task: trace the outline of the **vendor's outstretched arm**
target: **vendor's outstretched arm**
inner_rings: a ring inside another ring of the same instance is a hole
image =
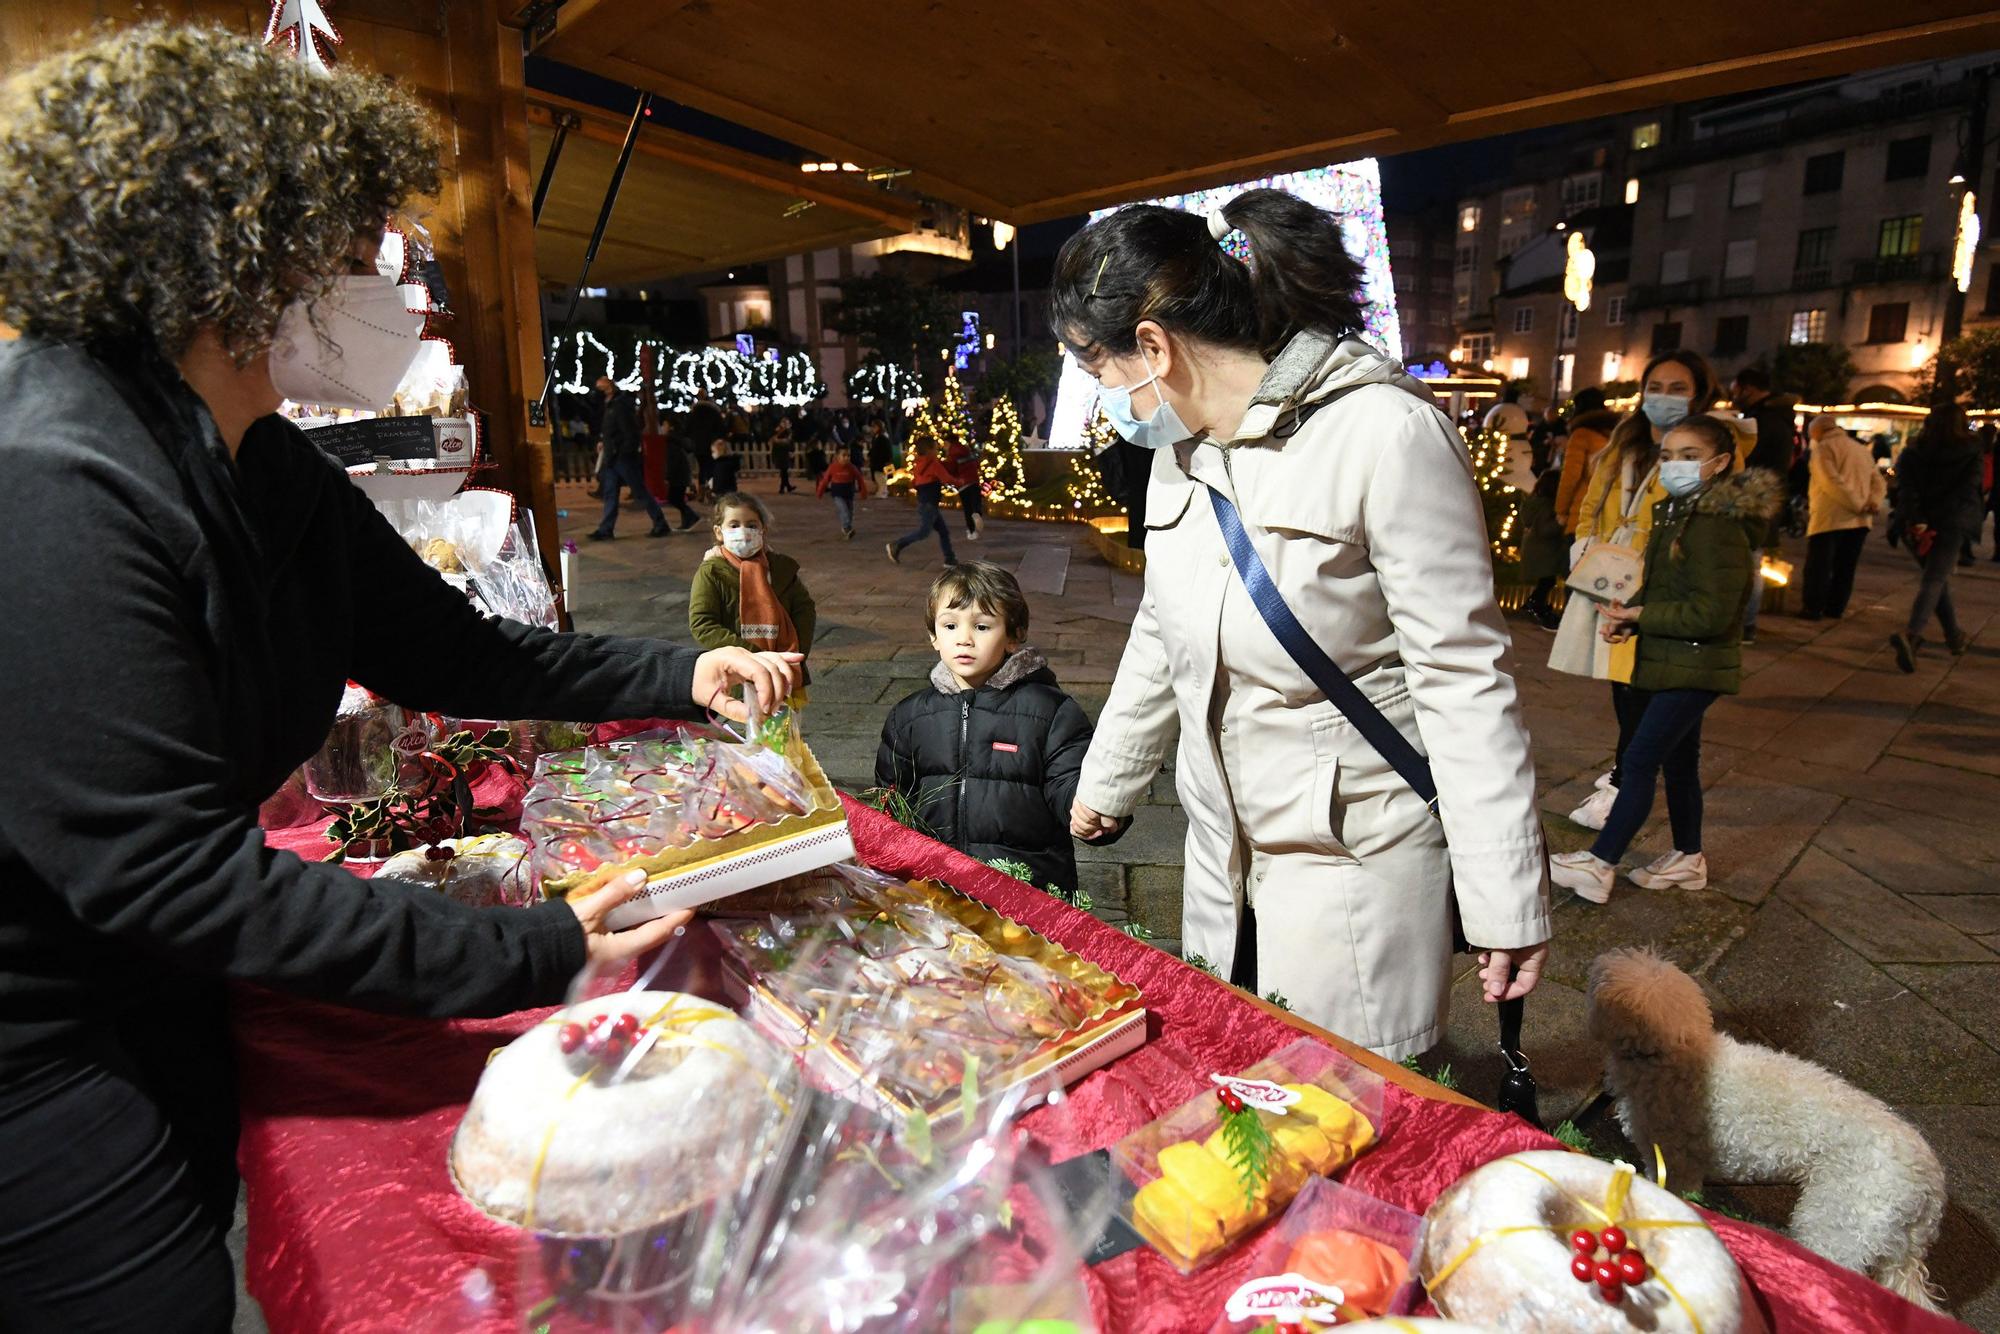
[[[68,468],[58,454],[19,450],[9,496],[0,496],[0,553],[16,576],[0,583],[0,655],[9,676],[0,696],[0,734],[7,737],[10,762],[0,766],[0,840],[29,870],[30,882],[9,884],[25,912],[72,917],[89,930],[196,974],[231,976],[354,1005],[429,1014],[493,1014],[557,1000],[586,957],[585,933],[565,903],[481,911],[463,908],[429,889],[400,888],[270,849],[253,820],[254,795],[226,740],[238,720],[219,715],[207,647],[195,636],[200,620],[170,546],[147,525],[141,479]],[[29,505],[63,514],[60,524],[29,522]]]
[[[480,615],[418,557],[357,488],[347,497],[355,587],[371,596],[355,610],[352,677],[405,707],[460,717],[494,719],[545,718],[582,722],[698,713],[702,704],[693,699],[694,663],[702,650],[653,640],[561,633]]]

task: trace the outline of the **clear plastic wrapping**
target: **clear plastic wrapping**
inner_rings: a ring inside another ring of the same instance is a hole
[[[1130,1202],[1130,1222],[1153,1247],[1187,1273],[1200,1268],[1285,1207],[1314,1175],[1335,1175],[1383,1137],[1383,1080],[1336,1050],[1303,1037],[1240,1073],[1214,1072],[1210,1090],[1119,1141],[1112,1158],[1136,1191]]]
[[[321,748],[304,766],[305,788],[318,801],[332,805],[349,805],[381,797],[397,784],[435,735],[426,715],[412,713],[350,681],[345,690],[333,725]]]
[[[1308,1181],[1279,1222],[1254,1243],[1247,1269],[1249,1276],[1230,1296],[1209,1334],[1257,1334],[1275,1324],[1317,1329],[1409,1312],[1420,1292],[1414,1276],[1423,1239],[1423,1219],[1331,1180],[1316,1177]]]
[[[398,853],[386,860],[376,876],[426,886],[471,907],[528,906],[541,900],[527,858],[528,846],[523,840],[502,832],[447,839],[438,845]]]
[[[875,1102],[896,1113],[946,1114],[957,1103],[968,1067],[978,1069],[989,1087],[1009,1087],[1057,1069],[1073,1080],[1094,1067],[1086,1051],[1095,1043],[1144,1036],[1138,991],[1085,960],[950,890],[895,880],[852,864],[774,886],[758,900],[782,904],[776,910],[712,923],[728,954],[727,967],[753,1018],[802,1047],[827,1088]],[[1096,1049],[1099,1064],[1128,1048]],[[914,1043],[913,1032],[941,1039]]]
[[[1106,1190],[1083,1202],[1065,1201],[1011,1128],[1018,1100],[984,1097],[953,1118],[891,1118],[817,1090],[785,1052],[706,998],[652,988],[658,961],[628,990],[611,990],[600,975],[581,978],[568,1005],[491,1061],[450,1151],[454,1181],[476,1206],[522,1229],[518,1307],[525,1324],[555,1332],[765,1331],[769,1334],[920,1334],[1006,1330],[1031,1317],[1080,1334],[1093,1329],[1075,1238],[1095,1235],[1109,1209]]]
[[[745,741],[719,729],[691,728],[679,732],[638,736],[598,746],[539,756],[523,810],[522,833],[532,845],[538,873],[557,892],[600,868],[727,837],[813,811],[822,800],[783,749]],[[782,713],[765,723],[758,736],[782,745],[791,719]]]

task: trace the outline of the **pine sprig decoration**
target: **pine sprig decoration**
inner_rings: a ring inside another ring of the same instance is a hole
[[[1236,1170],[1245,1192],[1246,1207],[1254,1208],[1272,1173],[1271,1159],[1276,1150],[1273,1139],[1256,1111],[1248,1106],[1231,1090],[1225,1087],[1217,1092],[1221,1107],[1221,1127],[1228,1160]]]

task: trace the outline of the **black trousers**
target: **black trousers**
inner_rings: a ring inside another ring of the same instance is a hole
[[[983,493],[980,485],[976,483],[971,485],[958,487],[955,492],[961,504],[968,534],[976,534],[975,517],[984,515]]]
[[[175,1096],[114,1047],[60,1058],[0,1086],[0,1281],[0,1329],[11,1331],[148,1331],[212,1334],[230,1329],[236,1287],[224,1240],[235,1208],[234,1093],[225,1068],[199,1070],[197,1079],[223,1078],[208,1090],[219,1125],[213,1135],[185,1134],[188,1108],[175,1115]]]
[[[1804,615],[1838,617],[1843,614],[1851,597],[1855,575],[1868,533],[1867,528],[1857,527],[1824,532],[1809,536],[1800,609]]]
[[[1617,743],[1611,781],[1613,787],[1623,787],[1625,753],[1645,713],[1649,694],[1626,684],[1614,682],[1611,686],[1613,704],[1618,730]]]

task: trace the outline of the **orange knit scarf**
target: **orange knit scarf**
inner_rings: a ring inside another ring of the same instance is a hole
[[[760,551],[755,557],[745,560],[718,546],[718,553],[735,568],[739,576],[738,635],[756,650],[794,652],[800,648],[797,628],[773,589],[767,551]]]

